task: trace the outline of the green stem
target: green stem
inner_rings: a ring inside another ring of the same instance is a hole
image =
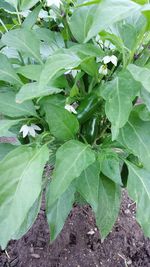
[[[20,26],[22,24],[21,20],[18,9],[16,6],[16,12],[19,24]]]
[[[8,30],[4,23],[3,22],[1,18],[0,21],[0,22],[3,27],[4,28],[7,33],[8,31]]]
[[[88,93],[90,93],[92,90],[95,84],[95,77],[93,77],[91,81],[88,89]]]

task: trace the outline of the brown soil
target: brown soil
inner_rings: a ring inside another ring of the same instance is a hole
[[[139,267],[150,267],[150,239],[144,237],[142,232],[135,220],[135,205],[130,201],[125,192],[123,194],[123,202],[119,218],[112,231],[103,243],[101,243],[99,233],[95,225],[95,221],[90,206],[80,206],[76,205],[69,216],[61,233],[57,239],[50,246],[49,241],[49,231],[47,223],[46,224],[44,202],[39,215],[34,225],[26,235],[18,241],[11,241],[8,246],[6,251],[0,252],[0,267],[61,267],[128,267],[132,266]],[[89,230],[92,230],[90,235]]]

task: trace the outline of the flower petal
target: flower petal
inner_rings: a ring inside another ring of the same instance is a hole
[[[113,65],[117,66],[117,62],[118,60],[116,56],[114,55],[113,55],[109,58],[111,58],[110,62],[111,61]]]
[[[72,105],[66,104],[65,107],[65,109],[69,111],[71,113],[77,114],[77,112]]]
[[[106,75],[108,74],[108,70],[106,65],[101,65],[99,69],[99,74]]]
[[[109,63],[111,61],[111,57],[109,56],[105,56],[102,60],[104,63],[105,64]]]
[[[38,125],[32,124],[31,125],[31,126],[34,130],[39,131],[41,131],[41,129]]]
[[[29,134],[33,137],[35,137],[36,133],[33,127],[31,126],[29,126]]]

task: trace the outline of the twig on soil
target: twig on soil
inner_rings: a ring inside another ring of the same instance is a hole
[[[118,256],[122,258],[124,260],[125,266],[126,267],[128,267],[127,261],[126,260],[122,255],[118,253]]]
[[[8,259],[10,259],[10,257],[6,249],[5,252],[5,253]]]

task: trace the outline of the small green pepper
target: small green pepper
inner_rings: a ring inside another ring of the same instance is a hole
[[[98,134],[99,122],[99,120],[97,116],[93,116],[92,118],[85,123],[82,127],[82,133],[84,136],[86,140],[89,144],[93,144]]]
[[[80,104],[77,110],[77,117],[78,121],[82,124],[90,119],[93,115],[102,102],[102,98],[97,95],[97,94],[93,92],[89,94],[88,94]]]

